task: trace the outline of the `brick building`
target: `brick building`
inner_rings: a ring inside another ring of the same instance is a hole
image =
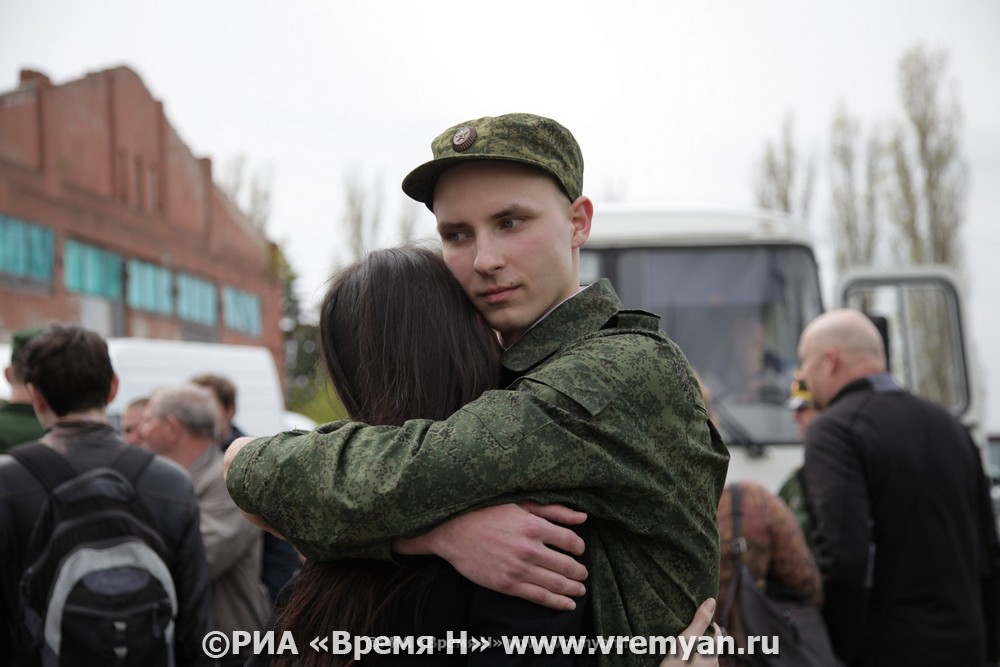
[[[263,345],[271,350],[279,369],[283,367],[283,338],[279,326],[281,315],[281,286],[271,267],[276,247],[242,215],[213,182],[211,160],[194,157],[165,117],[162,103],[153,98],[137,74],[127,67],[116,67],[56,86],[39,72],[22,71],[18,88],[0,94],[0,342],[8,341],[14,330],[51,321],[78,322],[109,337],[139,337]]]

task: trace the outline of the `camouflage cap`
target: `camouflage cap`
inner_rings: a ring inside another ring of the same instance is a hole
[[[582,194],[583,172],[583,157],[579,146],[571,132],[554,120],[532,114],[516,113],[493,117],[485,117],[464,122],[447,129],[431,142],[434,159],[421,165],[409,173],[402,182],[402,189],[410,197],[425,204],[433,211],[432,200],[437,180],[446,169],[466,161],[485,160],[500,160],[524,164],[543,170],[554,177],[572,201]]]
[[[28,342],[42,331],[42,327],[33,327],[15,331],[12,337],[11,352],[11,363],[15,364],[21,351]]]

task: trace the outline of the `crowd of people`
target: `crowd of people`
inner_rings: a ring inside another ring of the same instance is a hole
[[[117,433],[106,416],[119,384],[102,337],[75,325],[57,324],[15,334],[10,368],[11,401],[0,408],[0,610],[0,664],[38,665],[78,640],[23,609],[22,573],[29,566],[37,518],[62,491],[32,471],[39,447],[58,453],[81,478],[110,467],[132,481],[154,539],[138,531],[170,574],[147,635],[164,641],[173,665],[347,665],[353,656],[304,651],[291,656],[232,651],[214,664],[202,648],[205,633],[267,630],[291,633],[300,649],[334,630],[371,635],[485,636],[696,637],[729,634],[746,649],[745,622],[732,586],[735,564],[729,544],[743,540],[740,558],[760,588],[779,584],[785,594],[821,609],[836,657],[843,665],[987,665],[1000,656],[1000,544],[978,451],[964,428],[944,410],[901,389],[887,372],[881,335],[863,314],[844,310],[822,314],[802,331],[789,407],[806,445],[804,462],[777,494],[747,480],[725,487],[728,455],[692,368],[652,314],[624,309],[609,281],[579,286],[579,251],[589,237],[594,205],[583,193],[583,157],[573,134],[552,120],[524,113],[468,120],[444,131],[432,143],[433,158],[405,177],[402,190],[435,214],[441,250],[413,245],[373,252],[336,275],[322,303],[319,334],[325,370],[351,418],[306,431],[248,438],[235,426],[236,391],[227,379],[205,374],[127,405]],[[654,656],[631,653],[509,656],[496,644],[472,655],[366,656],[371,664],[714,665],[717,656]],[[740,358],[731,370],[742,378],[776,367],[763,352]],[[127,653],[135,640],[117,625],[112,637],[94,636]],[[760,324],[744,323],[739,332],[763,351]],[[126,572],[113,595],[137,580]],[[154,453],[146,459],[123,454],[135,448]],[[722,663],[741,664],[740,656],[721,656]]]

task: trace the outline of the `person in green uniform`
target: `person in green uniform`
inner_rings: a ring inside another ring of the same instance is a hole
[[[395,553],[432,553],[444,558],[474,583],[556,608],[571,608],[585,574],[574,559],[548,547],[557,533],[547,528],[517,529],[533,521],[516,502],[560,503],[586,513],[590,522],[591,569],[587,582],[592,602],[593,632],[600,636],[676,636],[718,587],[719,548],[716,512],[728,465],[728,452],[708,417],[690,366],[678,347],[661,332],[655,314],[625,310],[607,279],[580,289],[579,250],[589,236],[594,204],[582,194],[583,158],[573,134],[553,120],[528,114],[510,114],[465,122],[445,131],[432,142],[434,158],[404,178],[403,191],[434,211],[447,266],[503,343],[501,390],[488,391],[445,420],[410,420],[400,427],[371,426],[347,420],[265,438],[236,440],[227,453],[227,486],[238,505],[289,539],[307,556],[321,561],[357,557],[389,559]],[[602,664],[654,664],[654,656],[599,655]]]
[[[793,412],[793,416],[799,437],[805,442],[805,432],[811,422],[819,415],[819,411],[813,402],[812,395],[801,373],[801,369],[797,369],[791,386],[787,405]],[[798,466],[786,479],[779,488],[778,495],[792,510],[808,543],[811,539],[812,527],[805,500],[805,491],[802,479],[802,467]]]
[[[9,402],[0,405],[0,453],[15,445],[41,438],[43,430],[31,405],[23,378],[24,372],[19,357],[21,351],[28,341],[42,330],[38,327],[16,331],[12,338],[10,365],[5,368],[5,376],[12,389]]]

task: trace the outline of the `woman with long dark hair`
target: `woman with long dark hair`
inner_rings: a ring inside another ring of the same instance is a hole
[[[499,377],[499,346],[495,334],[472,306],[438,254],[426,248],[412,245],[375,251],[337,274],[322,302],[319,331],[324,362],[338,396],[352,419],[371,424],[400,425],[413,418],[443,420],[488,389],[495,388]],[[471,617],[492,618],[499,604],[506,614],[540,616],[565,614],[482,589],[462,577],[445,561],[434,556],[398,557],[396,562],[354,559],[331,562],[305,562],[288,600],[281,605],[275,624],[276,631],[290,631],[300,649],[314,639],[341,630],[355,636],[445,635],[470,628]],[[299,656],[273,656],[271,665],[352,665],[354,656],[301,651]],[[364,664],[418,664],[422,656],[368,655]],[[432,665],[464,664],[469,656],[435,653],[422,658]],[[580,604],[574,627],[581,634],[584,604]],[[475,614],[475,605],[491,607],[487,614]],[[566,629],[564,617],[557,631]]]

